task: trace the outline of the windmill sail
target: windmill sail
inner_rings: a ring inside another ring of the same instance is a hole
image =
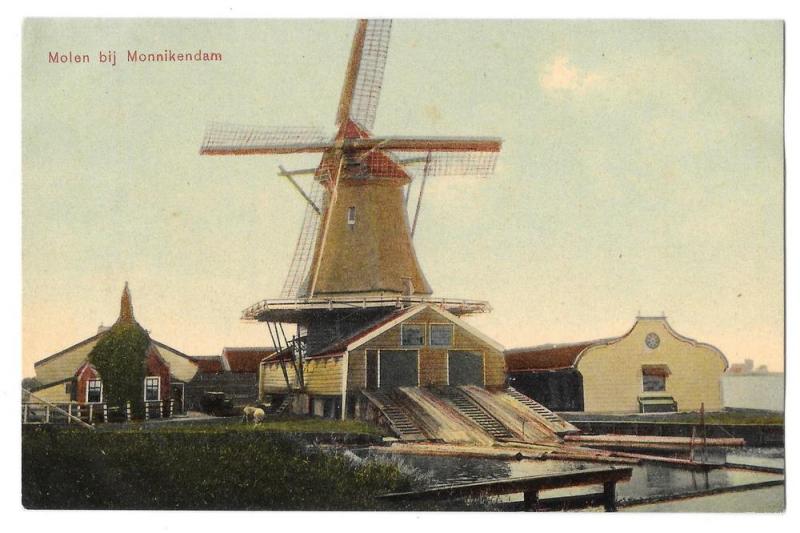
[[[302,226],[297,242],[288,274],[285,280],[281,293],[281,298],[296,298],[305,295],[311,262],[314,251],[321,218],[319,213],[315,210],[311,203],[308,203],[305,210]],[[308,194],[309,199],[324,212],[327,202],[327,196],[325,188],[318,179],[314,179]]]
[[[372,129],[380,96],[388,50],[391,30],[391,20],[369,20],[359,22],[348,66],[337,118],[337,125],[350,119],[366,130]]]
[[[232,124],[228,123],[214,123],[209,126],[205,133],[200,153],[204,155],[233,155],[266,154],[313,153],[322,152],[331,146],[330,137],[317,128],[307,127],[280,126],[276,127],[264,127]]]
[[[424,172],[426,177],[442,176],[447,177],[468,177],[487,178],[494,173],[498,152],[443,152],[429,151],[431,152],[406,153],[400,154],[394,153],[393,158],[397,161],[414,177]]]

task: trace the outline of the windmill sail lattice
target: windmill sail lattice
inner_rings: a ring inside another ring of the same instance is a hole
[[[388,51],[391,28],[391,20],[368,20],[366,26],[363,46],[349,112],[349,118],[367,130],[372,130],[378,105]]]
[[[298,238],[289,271],[284,283],[281,293],[281,298],[295,298],[305,293],[307,285],[311,261],[313,255],[321,217],[311,204],[307,202],[300,234]],[[311,201],[323,212],[327,206],[327,196],[324,186],[315,178],[307,194]]]
[[[250,153],[286,153],[319,152],[330,146],[330,137],[318,128],[312,127],[283,126],[263,127],[219,122],[211,124],[206,130],[201,149],[201,154],[212,155],[228,154],[233,155],[244,155]]]

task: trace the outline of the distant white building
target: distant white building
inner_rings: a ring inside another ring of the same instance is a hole
[[[751,409],[784,412],[784,372],[771,372],[763,365],[754,370],[753,360],[746,359],[744,363],[731,365],[728,371],[720,379],[723,408]]]

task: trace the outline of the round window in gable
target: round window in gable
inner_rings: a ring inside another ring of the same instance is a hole
[[[648,333],[645,339],[645,343],[648,348],[653,349],[657,348],[660,343],[660,338],[656,333],[652,332]]]

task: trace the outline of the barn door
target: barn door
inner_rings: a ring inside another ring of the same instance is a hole
[[[172,383],[171,386],[171,390],[170,397],[173,401],[173,405],[175,412],[182,413],[184,412],[184,383]]]
[[[468,385],[473,385],[484,386],[484,369],[483,354],[479,352],[459,351],[450,351],[448,354],[448,367],[449,385],[453,386]]]
[[[380,350],[379,378],[379,386],[382,388],[389,388],[409,386],[414,387],[418,386],[418,351],[414,350]]]

